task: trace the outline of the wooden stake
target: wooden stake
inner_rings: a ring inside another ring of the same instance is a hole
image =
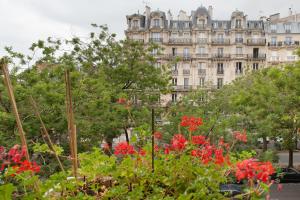
[[[4,59],[1,59],[0,66],[2,69],[4,76],[4,80],[7,88],[10,101],[12,106],[13,112],[15,116],[19,134],[21,140],[22,148],[24,148],[26,152],[25,154],[26,160],[30,161],[30,157],[28,152],[28,148],[26,140],[25,133],[23,129],[19,114],[14,94],[13,89],[9,75],[9,73],[7,67],[7,62],[4,61]]]
[[[74,118],[72,102],[71,85],[69,73],[68,69],[65,73],[66,93],[66,109],[68,124],[68,128],[70,143],[70,148],[72,160],[73,172],[74,177],[77,178],[78,161],[77,158],[77,147],[76,126],[74,123]]]
[[[152,108],[151,112],[152,110],[152,172],[154,172],[154,165],[155,149],[155,141],[154,137],[155,129],[155,120],[154,122],[155,118],[154,120],[155,115],[154,108]]]
[[[62,171],[65,172],[64,168],[54,148],[54,146],[51,139],[47,129],[46,128],[46,127],[41,117],[41,115],[38,109],[37,105],[32,96],[30,96],[30,100],[34,110],[36,116],[39,120],[41,124],[42,128],[42,133],[44,138],[45,135],[46,139],[47,137],[48,143],[46,143],[51,151],[53,151],[56,159],[57,160]]]

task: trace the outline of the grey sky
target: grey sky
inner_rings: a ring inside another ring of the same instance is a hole
[[[52,36],[60,38],[67,37],[74,35],[85,35],[89,33],[91,23],[106,24],[109,26],[111,32],[116,32],[119,38],[123,38],[126,25],[126,15],[138,12],[143,13],[145,5],[142,0],[0,0],[0,57],[4,54],[3,50],[4,46],[13,46],[15,50],[26,51],[32,42]],[[190,14],[191,10],[194,10],[201,5],[206,6],[213,5],[213,19],[229,19],[232,11],[236,9],[244,11],[248,15],[250,19],[256,19],[262,15],[268,15],[280,12],[282,16],[286,16],[291,6],[295,12],[300,12],[300,0],[145,0],[153,10],[159,9],[164,11],[171,10],[175,17],[181,9]]]

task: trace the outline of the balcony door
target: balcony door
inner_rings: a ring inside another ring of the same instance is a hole
[[[189,78],[184,78],[184,89],[188,89],[189,85]]]
[[[259,48],[253,48],[253,56],[254,58],[258,58],[259,52]]]

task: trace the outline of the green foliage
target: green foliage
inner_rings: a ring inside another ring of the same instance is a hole
[[[35,153],[57,153],[55,154],[60,155],[62,154],[64,150],[59,146],[55,145],[53,145],[55,152],[52,152],[49,148],[47,144],[45,144],[35,143],[32,148]]]
[[[10,183],[7,184],[1,185],[0,186],[0,199],[5,200],[11,200],[12,194],[15,190],[16,189],[14,185]]]

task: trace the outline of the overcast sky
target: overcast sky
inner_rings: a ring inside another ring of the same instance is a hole
[[[144,13],[145,2],[154,10],[158,9],[165,11],[171,10],[175,17],[181,9],[185,11],[189,14],[193,10],[202,5],[207,7],[213,5],[213,19],[229,19],[232,11],[237,9],[245,12],[249,17],[249,19],[256,19],[262,15],[268,15],[280,12],[282,16],[286,16],[290,7],[296,12],[300,12],[300,0],[0,0],[0,57],[4,54],[3,50],[4,46],[12,46],[19,51],[26,52],[31,43],[39,39],[45,39],[49,36],[53,36],[59,38],[69,37],[73,35],[85,36],[90,32],[90,23],[105,24],[109,26],[111,32],[117,33],[118,38],[123,38],[126,25],[126,15],[138,12]]]

